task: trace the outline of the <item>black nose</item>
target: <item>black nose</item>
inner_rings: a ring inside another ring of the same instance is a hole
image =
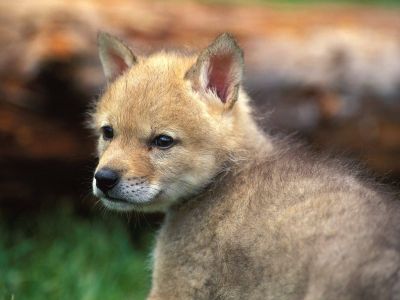
[[[106,192],[115,186],[118,182],[120,178],[119,174],[115,171],[107,168],[102,168],[96,172],[94,176],[96,180],[96,185],[101,191],[105,193]]]

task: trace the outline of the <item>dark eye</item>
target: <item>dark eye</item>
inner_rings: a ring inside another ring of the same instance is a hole
[[[101,127],[102,135],[104,140],[111,140],[114,136],[113,128],[110,126],[106,125],[106,126]]]
[[[167,135],[159,135],[153,140],[152,144],[156,147],[157,147],[161,149],[167,149],[171,147],[174,143],[174,142],[173,138]]]

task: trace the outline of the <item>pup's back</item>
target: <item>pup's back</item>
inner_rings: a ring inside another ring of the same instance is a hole
[[[247,167],[214,183],[222,186],[200,196],[195,203],[188,202],[173,208],[159,236],[156,258],[157,290],[167,294],[169,299],[295,299],[398,299],[400,295],[400,282],[399,203],[381,192],[377,192],[373,185],[363,183],[337,161],[319,161],[304,154],[304,150],[297,151],[282,149],[277,151],[267,159],[260,158],[247,163]],[[192,281],[188,290],[183,289],[190,278]]]
[[[400,299],[400,203],[372,181],[364,181],[354,168],[346,166],[338,160],[316,158],[301,147],[276,140],[262,134],[251,117],[247,97],[240,85],[242,68],[242,52],[230,35],[223,35],[197,56],[181,56],[177,54],[161,53],[148,58],[136,58],[125,45],[109,36],[100,36],[100,54],[110,85],[96,109],[94,127],[102,136],[99,140],[100,159],[94,182],[94,191],[108,207],[120,210],[165,210],[166,218],[158,237],[154,258],[153,285],[149,299]]]

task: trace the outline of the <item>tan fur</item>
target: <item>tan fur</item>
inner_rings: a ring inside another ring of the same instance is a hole
[[[116,135],[112,141],[99,140],[99,168],[106,166],[120,170],[125,178],[142,178],[162,191],[145,204],[129,199],[133,205],[113,208],[148,210],[165,210],[166,218],[158,236],[154,256],[153,284],[149,300],[182,299],[400,299],[400,204],[388,194],[379,190],[376,184],[362,180],[356,171],[337,160],[316,158],[301,147],[274,139],[262,133],[253,122],[246,93],[240,88],[235,105],[221,102],[213,92],[199,91],[185,75],[198,62],[196,56],[186,56],[176,53],[159,52],[149,57],[139,58],[137,63],[110,84],[97,106],[94,116],[94,127],[96,131],[105,124],[112,124]],[[155,149],[148,144],[149,136],[167,132],[180,142],[168,150]]]

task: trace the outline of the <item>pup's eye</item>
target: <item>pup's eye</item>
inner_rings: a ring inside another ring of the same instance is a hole
[[[110,126],[106,125],[106,126],[101,127],[102,135],[104,140],[111,140],[114,136],[113,128]]]
[[[171,147],[174,143],[174,142],[173,138],[167,135],[158,135],[152,142],[152,144],[156,147],[160,148],[161,149],[167,149]]]

